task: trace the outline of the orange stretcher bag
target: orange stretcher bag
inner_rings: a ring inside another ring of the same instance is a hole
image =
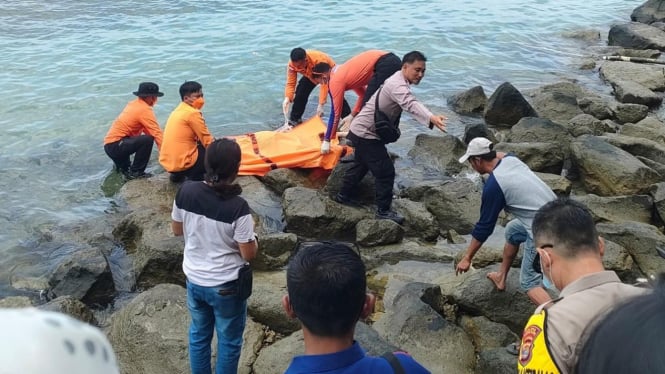
[[[263,131],[241,135],[233,137],[240,146],[242,155],[239,175],[253,175],[262,176],[275,168],[319,168],[330,170],[336,165],[341,157],[353,152],[352,148],[344,145],[340,145],[338,139],[331,139],[330,153],[323,156],[320,152],[321,144],[326,128],[320,117],[315,116],[286,132],[268,131]]]

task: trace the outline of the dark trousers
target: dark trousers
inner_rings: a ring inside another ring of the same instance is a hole
[[[129,172],[139,174],[144,172],[149,161],[153,145],[154,137],[147,135],[142,135],[134,137],[128,137],[116,142],[110,143],[103,146],[106,153],[113,161],[118,171],[125,173]],[[133,162],[130,162],[130,156],[134,154]]]
[[[313,82],[303,75],[297,84],[289,120],[294,123],[299,123],[302,119],[309,97],[312,91],[316,86]],[[350,107],[345,98],[343,104],[342,117],[347,116],[351,111]]]
[[[384,144],[377,140],[373,140],[363,139],[350,132],[348,137],[352,142],[355,148],[354,157],[352,164],[343,177],[343,184],[340,191],[341,194],[347,197],[353,197],[355,189],[369,170],[375,178],[375,201],[378,211],[386,211],[390,209],[393,195],[393,187],[395,176],[395,168]]]
[[[366,92],[363,98],[363,107],[365,104],[384,82],[388,78],[396,72],[401,69],[401,59],[393,53],[387,53],[378,59],[374,67],[374,71],[369,83],[367,84]]]
[[[197,147],[198,155],[196,162],[188,169],[182,171],[176,172],[171,172],[172,180],[177,181],[182,181],[186,179],[197,181],[201,181],[204,179],[205,171],[205,165],[204,163],[206,150],[201,143],[197,143]]]

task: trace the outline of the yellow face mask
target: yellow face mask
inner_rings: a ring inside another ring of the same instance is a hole
[[[203,97],[200,97],[192,101],[191,106],[199,110],[204,106],[205,102]]]

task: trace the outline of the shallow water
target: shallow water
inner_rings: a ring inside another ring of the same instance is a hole
[[[290,49],[299,46],[327,51],[339,63],[366,49],[381,48],[401,54],[417,48],[429,56],[427,76],[413,92],[434,111],[448,113],[450,133],[461,135],[461,119],[445,109],[445,95],[480,84],[489,95],[503,81],[511,81],[518,89],[528,89],[566,77],[576,77],[584,83],[599,84],[595,73],[579,73],[577,63],[588,44],[560,37],[563,31],[592,28],[600,31],[605,40],[611,22],[628,22],[630,13],[642,1],[596,0],[582,2],[575,0],[550,1],[486,0],[432,1],[426,3],[407,0],[361,1],[237,1],[232,3],[220,1],[157,0],[148,2],[75,0],[41,1],[0,2],[0,81],[5,95],[0,102],[0,127],[4,130],[0,140],[0,260],[0,296],[12,292],[6,288],[12,268],[48,262],[48,254],[36,248],[39,236],[54,226],[102,217],[114,201],[100,187],[112,167],[102,148],[102,138],[141,80],[155,80],[166,94],[154,109],[162,126],[179,100],[177,90],[185,79],[202,82],[206,96],[205,117],[214,136],[229,135],[273,128],[280,124],[285,67]],[[419,127],[406,125],[406,139],[423,130]],[[161,171],[154,155],[149,170]]]

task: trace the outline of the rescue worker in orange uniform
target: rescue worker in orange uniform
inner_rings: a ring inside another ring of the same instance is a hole
[[[159,161],[163,168],[170,173],[170,180],[176,184],[187,179],[198,181],[203,180],[205,172],[204,161],[206,147],[215,139],[210,133],[201,112],[204,102],[202,85],[194,81],[187,81],[181,85],[179,91],[182,101],[174,110],[169,117],[164,132],[163,143],[160,150]]]
[[[560,296],[539,306],[528,322],[524,330],[518,356],[518,373],[523,374],[535,373],[550,374],[567,374],[572,372],[576,364],[586,331],[591,331],[598,320],[613,307],[631,298],[646,293],[645,289],[623,284],[615,272],[604,270],[602,259],[604,252],[604,240],[598,236],[592,215],[584,205],[568,198],[560,198],[544,204],[538,211],[533,221],[532,227],[536,249],[539,254],[544,286],[555,291],[561,289]]]
[[[157,102],[157,98],[165,95],[159,89],[158,85],[152,82],[141,82],[138,90],[132,93],[138,98],[129,102],[110,128],[104,139],[104,149],[107,155],[113,160],[116,169],[129,179],[150,177],[152,175],[145,172],[152,150],[153,142],[157,144],[158,150],[161,146],[163,135],[152,108]],[[134,157],[133,162],[129,160],[132,153]]]
[[[313,68],[318,64],[324,63],[331,68],[335,66],[334,60],[328,55],[322,52],[315,50],[306,50],[299,47],[293,49],[290,54],[290,60],[287,66],[287,77],[285,89],[285,97],[283,103],[283,109],[284,113],[288,113],[290,104],[293,104],[288,120],[289,126],[294,126],[302,122],[302,117],[311,92],[318,83],[313,80]],[[319,98],[316,115],[321,116],[323,113],[323,107],[326,102],[328,93],[328,86],[326,82],[322,82],[320,86]],[[296,86],[298,73],[302,75]]]
[[[335,136],[343,114],[343,107],[344,95],[347,90],[354,90],[358,97],[350,116],[346,117],[343,124],[347,128],[354,116],[358,114],[364,105],[385,80],[401,69],[402,65],[401,59],[393,53],[380,50],[369,50],[354,56],[343,64],[332,68],[329,73],[324,74],[317,80],[323,82],[327,81],[332,108],[323,142],[321,148],[321,154],[327,154],[330,150],[330,139]]]

